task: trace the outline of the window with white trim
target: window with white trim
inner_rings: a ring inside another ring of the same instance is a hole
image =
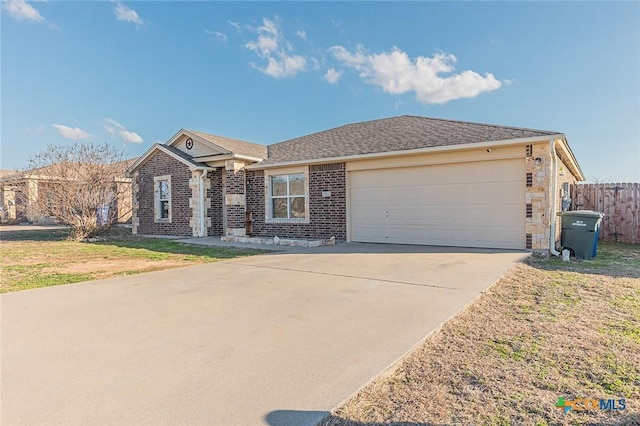
[[[154,190],[155,200],[154,205],[155,214],[154,214],[156,222],[171,222],[171,176],[167,175],[168,176],[162,176],[154,177]]]
[[[305,173],[297,173],[295,174],[270,175],[270,192],[271,214],[271,219],[306,219],[306,196]]]

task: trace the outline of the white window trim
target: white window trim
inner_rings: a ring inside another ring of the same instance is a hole
[[[269,224],[288,223],[301,223],[306,224],[310,223],[309,216],[309,172],[308,166],[302,166],[298,167],[293,167],[277,169],[271,169],[265,170],[264,176],[265,198],[265,223]],[[305,218],[273,218],[271,194],[271,177],[281,175],[290,175],[293,174],[304,174],[305,202]]]
[[[154,177],[154,223],[172,223],[172,208],[171,185],[171,175],[163,175]],[[161,181],[166,181],[168,184],[168,202],[169,206],[167,218],[161,218],[161,212],[160,193],[159,186]]]

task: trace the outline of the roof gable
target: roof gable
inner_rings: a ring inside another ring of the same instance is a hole
[[[224,137],[191,130],[186,129],[182,129],[174,135],[165,145],[174,147],[188,154],[192,157],[201,157],[221,155],[238,155],[253,158],[260,160],[267,157],[267,148],[266,146]],[[187,139],[191,139],[193,143],[190,149],[187,145]]]
[[[202,163],[196,161],[186,153],[174,147],[156,143],[133,163],[127,170],[127,174],[131,174],[149,160],[154,155],[159,151],[164,153],[170,156],[188,166],[192,170],[198,169],[203,170],[211,170],[212,168]]]
[[[230,152],[206,141],[193,135],[185,134],[183,133],[168,146],[175,148],[187,154],[192,157],[197,157],[229,154]]]
[[[341,157],[367,154],[413,150],[417,149],[510,140],[537,137],[543,138],[560,134],[559,132],[484,124],[405,115],[401,116],[350,124],[278,143],[268,146],[268,158],[263,164]]]

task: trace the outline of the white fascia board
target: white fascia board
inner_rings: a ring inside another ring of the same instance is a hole
[[[135,170],[147,161],[147,160],[150,156],[160,145],[156,143],[155,143],[142,155],[126,170],[126,174],[129,175]]]
[[[264,158],[254,157],[241,154],[233,154],[233,158],[236,159],[242,160],[249,161],[256,163],[264,161]]]
[[[584,181],[585,177],[583,172],[568,143],[565,136],[560,140],[561,144],[562,151],[566,153],[571,164],[570,165],[575,171],[579,175],[575,177],[577,177],[579,181]]]
[[[177,155],[162,145],[156,143],[148,150],[131,166],[127,169],[126,173],[129,175],[138,168],[146,162],[157,149],[186,165],[191,170],[213,170],[213,168],[206,166],[196,166],[187,160],[178,155]]]
[[[427,153],[454,151],[491,147],[529,144],[537,142],[543,142],[547,143],[551,139],[563,139],[565,134],[554,134],[552,135],[494,141],[453,145],[431,147],[408,150],[392,151],[336,157],[328,157],[324,158],[265,164],[260,163],[247,166],[246,168],[250,170],[260,170],[264,169],[307,164],[319,164],[340,162],[364,160],[381,158],[405,156]]]
[[[221,161],[232,160],[236,159],[239,160],[252,162],[254,163],[263,161],[264,159],[261,158],[248,156],[240,154],[223,154],[225,155],[202,156],[193,158],[194,161],[203,162],[208,162]]]

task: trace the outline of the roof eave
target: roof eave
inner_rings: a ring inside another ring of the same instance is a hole
[[[138,159],[135,163],[126,170],[126,174],[129,176],[137,169],[145,163],[146,163],[151,156],[155,151],[159,150],[186,165],[191,170],[214,170],[211,167],[202,165],[196,165],[192,163],[186,159],[174,153],[161,144],[155,143],[141,156]]]
[[[194,161],[204,162],[204,163],[213,161],[217,161],[232,160],[236,159],[244,161],[249,161],[255,163],[264,161],[264,158],[256,157],[249,156],[240,154],[221,154],[219,155],[210,155],[206,156],[194,157]]]
[[[317,164],[341,162],[383,158],[413,155],[427,153],[464,150],[477,148],[528,144],[536,142],[548,141],[552,139],[565,139],[564,134],[557,134],[543,135],[524,138],[517,138],[504,140],[441,146],[421,148],[408,150],[379,152],[375,153],[359,154],[346,156],[330,157],[263,164],[261,163],[253,164],[245,167],[250,170],[258,170],[309,164]]]
[[[579,181],[585,181],[586,179],[584,174],[568,143],[566,136],[562,135],[561,141],[563,146],[563,150],[567,153],[569,157],[569,161],[571,162],[571,166],[577,174],[576,178]]]

